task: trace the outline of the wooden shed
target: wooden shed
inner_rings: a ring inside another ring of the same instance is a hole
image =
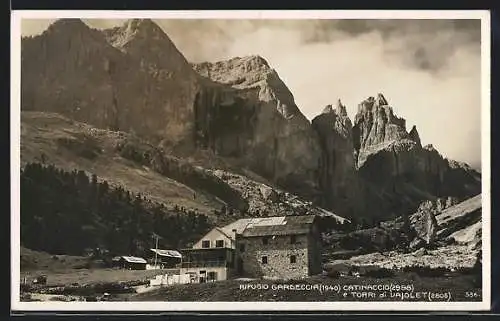
[[[147,261],[144,259],[139,257],[129,256],[118,256],[120,257],[115,257],[112,259],[114,268],[115,267],[117,267],[132,270],[144,270],[146,269]]]

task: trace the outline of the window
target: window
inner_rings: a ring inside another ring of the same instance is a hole
[[[241,252],[245,252],[245,244],[240,244],[239,247],[239,251]]]
[[[217,272],[208,272],[207,276],[207,280],[208,282],[212,282],[217,281]]]
[[[224,240],[216,240],[216,246],[217,248],[221,248],[224,247]]]
[[[296,236],[295,235],[291,235],[290,239],[290,243],[292,244],[296,244]]]
[[[267,237],[263,237],[262,241],[263,243],[263,245],[268,245],[269,241],[269,238]]]
[[[209,248],[210,246],[210,240],[203,240],[202,243],[202,248]]]
[[[290,258],[290,263],[296,263],[296,255],[291,255]]]
[[[203,270],[199,272],[200,276],[199,277],[199,283],[205,283],[206,281],[206,272],[207,271]]]
[[[262,264],[267,264],[268,263],[268,259],[267,256],[263,256],[262,259]]]

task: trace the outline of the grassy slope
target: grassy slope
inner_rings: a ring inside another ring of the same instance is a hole
[[[58,255],[54,255],[44,252],[31,250],[24,247],[20,248],[21,255],[20,259],[21,267],[20,275],[21,281],[25,278],[30,281],[40,275],[47,275],[47,286],[78,284],[92,284],[105,282],[109,283],[116,282],[141,281],[145,282],[157,275],[165,273],[165,270],[133,270],[102,268],[83,268],[92,262],[90,258],[82,256]]]
[[[110,184],[120,185],[135,193],[140,193],[155,201],[164,203],[171,206],[175,204],[207,214],[211,214],[213,209],[221,207],[222,203],[214,197],[200,191],[196,191],[174,180],[168,178],[146,167],[140,166],[120,156],[114,149],[116,141],[125,133],[120,133],[96,129],[88,125],[70,120],[58,114],[37,112],[29,112],[23,111],[21,115],[21,165],[30,162],[40,162],[43,153],[46,158],[45,162],[67,170],[79,169],[96,175],[101,179],[107,180]],[[61,145],[61,139],[80,140],[91,135],[101,149],[96,158],[87,158]]]
[[[66,286],[77,283],[80,285],[102,283],[124,282],[137,281],[142,281],[146,283],[157,275],[160,275],[166,272],[159,270],[136,270],[114,269],[77,269],[79,270],[55,271],[38,271],[30,273],[32,271],[25,271],[21,273],[21,279],[25,276],[29,279],[36,275],[43,274],[47,276],[47,286]]]
[[[81,256],[59,255],[54,255],[44,252],[36,251],[21,247],[20,250],[20,259],[21,271],[44,270],[64,270],[73,269],[84,266],[85,264],[89,262],[89,258]]]

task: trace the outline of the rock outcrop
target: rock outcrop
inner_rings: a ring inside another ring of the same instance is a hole
[[[436,217],[439,227],[437,234],[438,239],[447,239],[452,240],[460,244],[467,244],[476,247],[481,244],[482,218],[482,198],[480,194],[459,203],[454,204],[457,200],[446,201],[446,205],[453,204],[452,206],[445,206],[443,210],[438,213]]]
[[[446,158],[447,165],[447,169],[444,175],[443,182],[444,180],[442,195],[452,195],[462,199],[478,194],[481,186],[481,174],[465,163],[452,160]]]
[[[248,216],[254,217],[258,217],[292,215],[316,215],[322,217],[328,217],[333,218],[339,223],[346,223],[348,220],[313,204],[309,201],[279,188],[257,182],[245,176],[221,170],[214,170],[209,172],[219,178],[230,186],[241,195],[248,205],[246,212]]]
[[[383,196],[386,204],[391,204],[402,213],[408,213],[416,210],[420,202],[441,197],[451,196],[463,199],[480,193],[481,189],[479,173],[464,165],[453,163],[446,159],[431,145],[422,146],[419,134],[415,126],[407,133],[405,119],[396,116],[387,100],[382,94],[378,94],[377,98],[370,97],[360,104],[352,131],[356,167],[361,178],[375,186]]]
[[[409,216],[405,224],[406,218],[401,216],[393,220],[382,222],[376,227],[345,233],[331,233],[326,236],[326,245],[330,252],[330,259],[349,259],[350,264],[371,265],[378,265],[390,268],[398,267],[411,266],[416,264],[434,267],[446,267],[455,269],[459,267],[472,267],[476,261],[482,244],[481,195],[477,195],[462,202],[458,203],[456,198],[440,198],[433,201],[422,202],[417,211]]]
[[[321,152],[316,136],[308,121],[295,104],[293,96],[276,72],[269,65],[266,60],[259,56],[249,56],[211,63],[194,64],[193,68],[201,75],[219,84],[230,87],[234,92],[224,98],[224,103],[216,103],[212,108],[197,112],[197,129],[201,137],[208,137],[208,144],[218,155],[243,158],[249,168],[294,192],[312,197],[318,192],[316,172]]]
[[[359,189],[356,189],[356,181],[355,164],[353,151],[352,124],[347,114],[345,107],[339,99],[335,107],[331,105],[326,106],[323,112],[312,120],[312,126],[318,135],[319,143],[322,151],[319,166],[319,175],[318,179],[320,188],[323,192],[324,198],[323,204],[329,208],[335,208],[343,212],[353,212],[356,208],[351,200],[359,196]]]
[[[481,196],[476,196],[459,203],[458,198],[453,197],[439,198],[434,201],[427,200],[421,203],[417,211],[409,217],[410,228],[416,233],[410,245],[410,249],[415,249],[424,246],[435,247],[438,240],[443,241],[450,240],[457,243],[464,244],[469,244],[473,247],[480,243],[481,237]]]
[[[432,201],[427,201],[422,203],[419,207],[418,211],[410,217],[410,222],[411,226],[416,233],[415,239],[411,242],[410,248],[413,249],[423,244],[429,246],[433,245],[433,244],[436,239],[438,224],[435,215],[437,210]]]

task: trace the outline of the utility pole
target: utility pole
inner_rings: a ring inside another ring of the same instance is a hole
[[[158,235],[155,234],[154,236],[156,240],[155,247],[155,262],[154,264],[156,270],[157,267],[157,258],[158,242]]]

